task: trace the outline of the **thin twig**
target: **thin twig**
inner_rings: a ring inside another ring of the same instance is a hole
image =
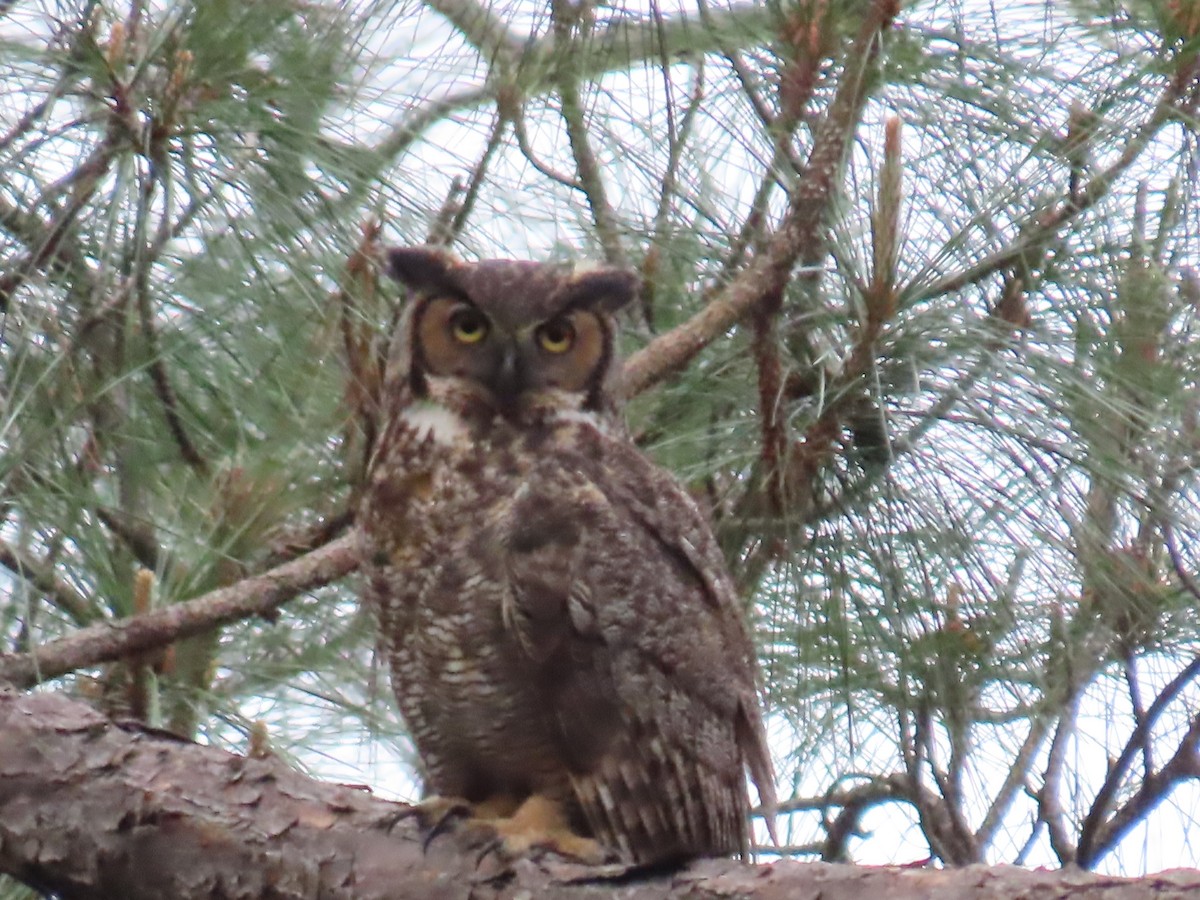
[[[354,524],[355,514],[353,509],[344,509],[325,516],[320,521],[273,536],[270,541],[270,552],[264,561],[264,566],[273,567],[297,558],[331,542]]]
[[[170,433],[183,460],[195,471],[202,474],[209,470],[208,462],[192,440],[183,421],[178,394],[175,389],[160,346],[149,296],[150,292],[148,280],[143,272],[136,277],[136,305],[148,356],[148,372],[155,395],[158,399]],[[151,264],[149,260],[141,260],[138,267],[144,270]]]
[[[513,124],[519,150],[532,167],[548,179],[571,190],[583,192],[583,186],[579,180],[559,171],[540,159],[531,146],[528,138],[523,108],[518,107],[514,111]]]
[[[661,62],[665,88],[668,92],[667,115],[667,132],[668,150],[666,166],[662,176],[658,202],[653,219],[650,246],[641,264],[643,287],[640,293],[640,301],[643,320],[648,330],[654,332],[654,314],[657,273],[670,238],[672,212],[677,188],[679,167],[683,158],[683,151],[689,141],[704,95],[704,70],[702,61],[697,62],[690,101],[679,122],[675,122],[673,105],[670,100],[669,62],[665,59]]]
[[[1200,601],[1200,587],[1186,569],[1175,539],[1173,525],[1169,522],[1164,522],[1162,528],[1164,539],[1173,568],[1183,587],[1196,598]]]
[[[425,243],[434,246],[449,246],[453,241],[451,230],[453,221],[460,207],[461,199],[465,189],[461,176],[456,175],[452,179],[445,196],[427,231]]]
[[[465,227],[467,220],[473,211],[487,174],[490,163],[496,152],[501,147],[508,120],[498,114],[484,152],[473,169],[446,235],[448,244],[453,242]]]
[[[1142,700],[1139,682],[1137,677],[1135,652],[1133,648],[1128,648],[1123,650],[1125,656],[1122,666],[1128,687],[1131,706],[1134,718],[1135,726],[1142,726],[1145,721],[1146,715],[1145,705]],[[1144,775],[1148,778],[1152,775],[1154,768],[1150,730],[1142,727],[1142,740],[1141,745]]]
[[[141,566],[155,572],[169,572],[172,567],[160,546],[150,524],[133,521],[128,514],[122,511],[106,507],[97,507],[96,512],[97,518],[118,537]]]

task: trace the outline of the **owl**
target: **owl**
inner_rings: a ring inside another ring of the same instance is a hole
[[[617,393],[616,315],[638,292],[637,276],[622,270],[503,260],[465,263],[438,248],[416,247],[388,251],[389,273],[407,288],[408,301],[394,340],[385,392],[385,423],[368,471],[360,519],[364,599],[374,611],[396,698],[420,757],[428,790],[468,805],[473,817],[491,824],[509,849],[547,848],[582,859],[658,865],[704,855],[748,854],[748,769],[764,808],[774,809],[773,774],[759,700],[756,661],[737,595],[705,516],[682,486],[635,447],[623,427]]]

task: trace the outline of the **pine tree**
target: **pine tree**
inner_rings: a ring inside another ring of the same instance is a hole
[[[1048,864],[1127,873],[1193,864],[1200,767],[1200,513],[1200,168],[1200,4],[1192,0],[999,4],[833,0],[639,7],[591,3],[373,2],[71,2],[0,3],[0,658],[0,676],[85,698],[103,710],[233,750],[263,743],[318,776],[371,782],[413,798],[419,777],[341,554],[276,610],[47,669],[29,656],[89,626],[148,615],[345,541],[380,414],[375,402],[400,297],[374,263],[383,245],[433,242],[468,257],[596,258],[638,270],[646,288],[625,332],[631,427],[638,441],[708,503],[760,641],[786,811],[783,854],[837,861]]]

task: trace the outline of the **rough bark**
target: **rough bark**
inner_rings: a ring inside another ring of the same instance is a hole
[[[54,693],[24,693],[0,687],[0,871],[66,898],[425,898],[563,898],[567,900],[687,898],[886,897],[992,898],[1026,896],[1126,900],[1145,897],[1180,898],[1200,895],[1200,871],[1178,870],[1139,880],[1101,877],[1081,872],[1053,872],[977,866],[941,871],[790,862],[751,866],[725,860],[703,860],[677,872],[650,874],[591,869],[547,858],[506,862],[480,845],[479,832],[453,828],[425,843],[406,807],[375,798],[365,789],[310,780],[276,758],[246,758],[105,718],[86,705]]]

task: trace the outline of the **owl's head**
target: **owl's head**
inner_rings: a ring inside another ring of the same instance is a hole
[[[569,265],[503,260],[464,263],[438,247],[410,247],[388,251],[389,273],[410,290],[409,304],[393,357],[393,375],[406,381],[407,392],[414,400],[426,399],[462,413],[477,412],[518,420],[565,410],[608,412],[613,404],[612,382],[616,368],[616,313],[636,296],[639,281],[633,272],[612,268],[577,269]]]

